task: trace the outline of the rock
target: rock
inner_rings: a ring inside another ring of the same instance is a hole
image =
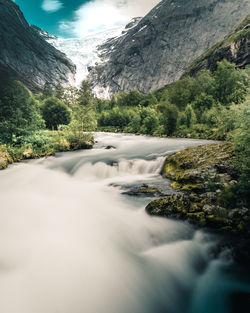
[[[229,182],[232,178],[228,173],[220,174],[216,171],[222,161],[224,165],[228,162],[228,168],[231,167],[232,151],[232,145],[229,143],[217,143],[215,144],[209,144],[196,147],[192,147],[174,154],[166,159],[162,171],[163,177],[170,179],[174,181],[173,187],[177,189],[188,191],[210,191],[212,184],[214,189],[220,188],[221,184],[225,182]]]
[[[23,159],[33,159],[37,157],[36,154],[31,150],[33,149],[27,149],[29,150],[25,150],[22,155],[23,155]]]
[[[151,215],[168,217],[182,220],[186,220],[199,227],[204,227],[225,233],[232,233],[247,237],[250,237],[250,210],[247,208],[237,208],[230,211],[220,205],[218,200],[223,188],[232,182],[237,185],[237,181],[232,180],[230,173],[235,176],[236,170],[233,166],[232,159],[233,157],[231,144],[225,142],[193,147],[176,153],[168,157],[165,162],[161,173],[163,177],[170,178],[173,182],[171,186],[181,191],[177,194],[154,200],[146,207],[146,211]]]
[[[207,215],[212,215],[214,211],[215,207],[215,206],[207,204],[205,206],[204,204],[202,211],[203,209],[203,212]]]
[[[190,201],[187,195],[183,193],[179,193],[177,194],[173,194],[173,195],[154,200],[150,203],[148,204],[146,208],[146,212],[151,215],[162,216],[174,218],[183,220],[187,216],[187,212],[190,206]]]
[[[150,186],[146,184],[141,185],[143,186],[135,187],[127,191],[123,192],[123,194],[134,196],[142,196],[146,197],[161,196],[162,194],[162,193],[159,189],[154,186]]]
[[[13,160],[7,151],[1,151],[0,149],[0,170],[4,169],[9,165],[7,164],[13,163]]]
[[[110,145],[108,145],[108,147],[107,145],[105,149],[108,150],[112,149],[116,149],[114,146]]]
[[[163,0],[142,19],[135,26],[131,28],[121,36],[110,39],[103,44],[98,49],[102,62],[98,65],[92,67],[89,73],[89,79],[94,89],[99,95],[114,94],[120,91],[128,91],[132,89],[136,89],[143,93],[147,93],[160,88],[180,78],[187,67],[206,50],[218,41],[223,39],[234,26],[238,22],[245,17],[246,13],[250,11],[250,1],[217,0]]]
[[[38,33],[36,29],[28,24],[18,6],[12,0],[0,0],[0,29],[2,30],[0,33],[0,78],[5,78],[6,73],[15,79],[19,80],[33,92],[38,92],[42,90],[46,81],[53,86],[56,86],[60,82],[64,87],[73,85],[76,68],[72,61],[67,58],[66,55],[56,49],[52,46]]]

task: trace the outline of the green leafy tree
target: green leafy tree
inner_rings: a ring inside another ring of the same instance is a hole
[[[198,122],[200,122],[201,117],[204,112],[205,111],[211,109],[214,104],[215,106],[215,101],[213,97],[204,93],[201,93],[191,104],[196,114]]]
[[[128,93],[121,92],[118,97],[117,100],[117,105],[120,106],[138,106],[140,102],[141,102],[144,97],[141,93],[136,90],[132,90]]]
[[[142,125],[140,131],[143,133],[152,135],[157,129],[159,126],[159,119],[157,114],[155,110],[150,108],[144,108],[141,113]]]
[[[144,97],[140,102],[139,105],[145,107],[156,105],[158,102],[158,101],[154,94],[150,93]]]
[[[45,82],[42,93],[43,95],[43,99],[47,98],[52,97],[54,93],[53,94],[53,90],[51,86],[48,82]]]
[[[59,83],[58,83],[55,88],[55,92],[53,93],[55,93],[55,97],[61,100],[65,99],[64,98],[64,90],[63,86]]]
[[[0,132],[1,140],[10,142],[13,140],[13,136],[21,136],[29,133],[44,127],[44,122],[40,114],[38,103],[31,95],[27,89],[19,82],[10,80],[8,81],[1,81],[0,90]]]
[[[249,83],[249,79],[247,79],[245,72],[235,68],[235,64],[230,63],[226,60],[224,60],[220,62],[219,61],[217,69],[214,74],[215,84],[215,94],[216,98],[220,103],[224,105],[228,105],[232,103],[238,103],[243,102],[248,89]]]
[[[170,102],[170,103],[174,104],[180,109],[181,109],[185,108],[187,104],[191,103],[194,99],[195,98],[194,89],[194,79],[193,79],[189,77],[185,77],[174,83],[167,89],[167,98]]]
[[[159,110],[162,114],[162,122],[164,129],[164,133],[168,135],[172,135],[176,129],[177,121],[179,112],[177,106],[173,104],[172,104],[168,101],[163,101],[165,102],[160,103],[158,107]]]
[[[66,125],[70,123],[71,119],[71,113],[69,109],[65,104],[65,103],[58,99],[54,97],[51,97],[43,101],[41,108],[42,112],[42,115],[45,121],[47,129],[48,128],[57,130],[59,124],[60,125]]]
[[[186,120],[186,124],[188,128],[190,128],[195,124],[197,120],[196,115],[191,105],[192,104],[188,104],[185,110]]]
[[[91,88],[89,81],[85,80],[83,81],[82,82],[80,88],[78,92],[77,104],[81,106],[87,106],[93,104],[93,99],[94,99]]]

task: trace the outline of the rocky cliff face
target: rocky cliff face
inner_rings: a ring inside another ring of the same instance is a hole
[[[28,24],[18,6],[13,2],[9,0],[0,0],[0,74],[6,72],[22,82],[31,90],[36,92],[41,90],[45,82],[48,82],[52,85],[56,85],[59,81],[62,85],[67,86],[74,83],[75,65],[62,53],[46,42],[44,38]]]
[[[119,37],[109,40],[98,48],[103,63],[90,69],[89,78],[96,93],[100,95],[109,93],[112,94],[121,91],[128,91],[132,89],[136,89],[144,93],[154,90],[176,80],[181,76],[188,65],[207,49],[220,40],[243,18],[250,9],[250,2],[243,0],[163,0],[147,15],[135,26]]]
[[[230,62],[235,63],[238,68],[245,68],[250,62],[250,13],[241,23],[237,25],[229,35],[225,37],[225,39],[219,42],[203,54],[188,67],[184,74],[186,75],[194,76],[198,72],[203,69],[208,69],[212,72],[216,70],[217,66],[217,62],[227,59]]]

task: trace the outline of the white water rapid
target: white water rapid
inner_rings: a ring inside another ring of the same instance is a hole
[[[229,312],[227,296],[236,290],[245,288],[243,284],[232,279],[225,273],[231,266],[230,259],[222,256],[218,259],[212,259],[211,250],[216,244],[215,237],[194,229],[188,224],[167,219],[151,217],[146,214],[144,209],[150,198],[134,197],[122,194],[122,190],[141,183],[157,184],[172,193],[168,181],[161,179],[159,172],[166,155],[193,145],[203,144],[203,141],[182,139],[162,139],[140,136],[96,133],[97,143],[93,149],[59,154],[54,157],[15,164],[0,173],[0,313],[7,313],[195,313],[218,313]],[[112,146],[110,150],[105,149],[108,145]]]

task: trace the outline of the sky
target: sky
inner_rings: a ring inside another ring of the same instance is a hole
[[[45,30],[54,35],[61,37],[83,37],[95,32],[122,26],[127,24],[133,17],[143,16],[151,10],[161,0],[12,0],[18,4],[29,24],[33,24]]]

